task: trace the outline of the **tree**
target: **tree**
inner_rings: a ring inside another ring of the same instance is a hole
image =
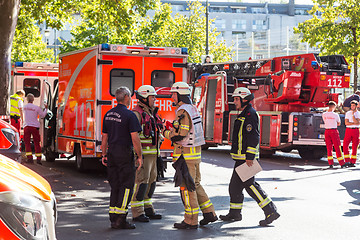
[[[79,5],[81,21],[75,25],[71,31],[73,37],[71,41],[67,42],[62,42],[63,46],[61,49],[62,52],[66,52],[88,47],[107,42],[115,44],[124,44],[131,45],[135,43],[134,37],[137,32],[137,20],[140,18],[145,16],[147,11],[155,7],[158,0],[129,0],[125,1],[117,0],[85,0]]]
[[[354,64],[354,92],[359,88],[357,83],[358,77],[357,71],[358,67],[358,60],[360,49],[359,41],[360,27],[360,19],[358,15],[360,11],[360,6],[357,0],[314,0],[315,6],[309,11],[313,16],[313,18],[299,24],[297,28],[294,29],[296,33],[301,33],[303,37],[302,41],[308,42],[311,47],[316,47],[320,48],[321,52],[325,54],[343,54],[349,62]]]
[[[0,114],[6,114],[8,97],[9,98],[11,53],[12,44],[19,13],[20,10],[20,20],[28,21],[32,18],[31,23],[36,23],[38,24],[44,22],[50,27],[57,29],[61,28],[63,23],[69,20],[74,12],[77,10],[78,0],[21,0],[21,6],[20,4],[20,0],[8,0],[4,1],[0,1],[0,37],[1,35],[0,44],[0,83],[3,87],[0,90]],[[29,22],[23,22],[19,21],[19,26],[17,30],[23,33],[27,30]]]
[[[5,1],[0,1],[0,36],[2,36],[0,39],[0,85],[3,86],[0,90],[0,114],[6,114],[7,102],[9,95],[10,75],[11,47],[16,25],[20,3],[20,0],[9,0]]]
[[[198,0],[188,4],[189,12],[188,16],[178,14],[173,17],[170,4],[162,4],[158,1],[148,1],[148,4],[140,10],[133,11],[128,9],[134,9],[134,6],[124,6],[118,5],[111,7],[101,5],[99,0],[88,0],[81,12],[81,21],[79,25],[75,26],[71,32],[73,39],[68,42],[63,42],[62,52],[70,51],[92,46],[103,43],[122,44],[128,45],[137,44],[141,44],[149,46],[178,47],[188,47],[189,57],[189,62],[200,62],[201,55],[205,55],[205,9]],[[214,61],[223,61],[231,59],[231,49],[227,47],[224,42],[217,43],[216,38],[218,34],[214,28],[210,28],[209,36],[210,54],[214,55]],[[150,9],[157,9],[153,17],[146,15],[146,11]],[[140,1],[145,3],[147,1]]]

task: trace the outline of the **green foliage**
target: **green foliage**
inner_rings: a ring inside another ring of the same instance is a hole
[[[62,52],[66,52],[107,42],[114,44],[123,44],[127,45],[140,44],[149,46],[176,47],[187,47],[189,50],[189,62],[200,62],[201,55],[205,55],[206,22],[204,14],[206,10],[199,1],[190,2],[188,6],[190,11],[187,16],[180,14],[172,16],[171,4],[162,4],[158,1],[136,1],[144,4],[134,9],[134,1],[122,1],[123,4],[103,7],[104,1],[96,0],[84,0],[88,3],[82,6],[81,17],[82,21],[70,31],[74,38],[69,42],[63,42]],[[231,48],[226,47],[225,42],[216,43],[216,37],[219,33],[215,31],[217,29],[210,28],[209,35],[209,44],[210,54],[214,56],[214,61],[226,61],[231,59]],[[145,14],[147,9],[156,9],[154,17],[150,17]]]
[[[294,28],[296,33],[302,33],[303,37],[303,40],[309,43],[311,47],[318,47],[323,54],[344,54],[350,62],[355,53],[359,53],[360,47],[358,43],[358,37],[360,29],[360,18],[357,16],[360,10],[360,6],[356,0],[327,0],[329,1],[321,0],[316,0],[315,5],[310,12],[314,17],[302,23],[299,23],[298,28]],[[321,17],[318,17],[319,13],[321,13]]]
[[[297,28],[294,29],[296,33],[301,33],[303,38],[301,41],[308,42],[311,47],[316,47],[320,48],[321,52],[326,55],[331,54],[341,54],[345,56],[348,62],[353,63],[355,68],[354,74],[355,76],[354,87],[355,91],[357,87],[357,62],[360,49],[359,39],[360,31],[360,17],[359,19],[360,6],[358,0],[314,0],[314,7],[309,11],[313,16],[313,18],[299,24]]]
[[[71,21],[72,15],[78,10],[79,0],[22,0],[21,2],[20,11],[15,32],[12,49],[12,61],[26,61],[37,62],[50,61],[54,62],[52,50],[46,48],[46,44],[42,41],[42,37],[40,33],[39,24],[44,22],[49,27],[60,30],[63,26],[63,23]]]

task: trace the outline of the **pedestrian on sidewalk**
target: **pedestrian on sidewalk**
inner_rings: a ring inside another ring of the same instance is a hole
[[[160,152],[162,121],[160,117],[157,113],[158,108],[154,106],[157,94],[153,86],[147,85],[142,85],[135,94],[138,100],[137,104],[133,109],[133,111],[136,115],[141,125],[142,130],[140,134],[140,138],[143,156],[143,166],[136,171],[134,192],[131,201],[131,208],[133,219],[133,221],[145,222],[149,222],[149,219],[162,219],[161,215],[156,213],[152,204],[152,196],[155,190],[157,174],[157,159]]]
[[[327,151],[327,157],[329,165],[329,168],[332,169],[334,164],[334,162],[332,152],[333,146],[334,148],[336,153],[337,159],[342,168],[346,167],[344,164],[344,160],[343,155],[341,150],[341,146],[339,134],[337,127],[341,125],[341,121],[339,115],[336,113],[334,111],[336,107],[336,103],[333,101],[329,101],[328,106],[329,106],[327,111],[322,114],[322,118],[324,122],[325,128],[325,140]]]
[[[19,90],[14,94],[10,96],[10,121],[11,125],[15,127],[19,132],[20,134],[21,124],[24,124],[23,113],[23,97],[25,97],[25,91],[23,90]]]
[[[128,205],[131,199],[135,178],[135,165],[133,147],[135,150],[138,169],[142,167],[142,153],[139,132],[141,132],[141,127],[136,116],[132,111],[128,110],[131,100],[131,95],[130,90],[126,87],[120,87],[115,91],[115,95],[118,105],[107,112],[104,116],[102,134],[102,161],[103,165],[107,166],[108,179],[111,189],[110,197],[109,214],[111,224],[111,228],[118,229],[135,229],[135,225],[128,222],[126,219],[128,212]]]
[[[272,222],[280,217],[276,207],[272,200],[255,180],[255,176],[243,182],[234,168],[246,163],[250,168],[253,164],[253,161],[258,161],[259,157],[259,142],[260,138],[259,129],[259,118],[258,114],[249,102],[255,98],[248,88],[240,87],[235,89],[233,96],[236,109],[241,112],[237,117],[234,123],[232,138],[231,156],[235,162],[233,173],[229,184],[230,204],[230,209],[228,215],[220,215],[220,219],[224,221],[242,221],[242,216],[241,212],[243,205],[244,197],[243,190],[245,189],[250,196],[257,202],[260,208],[264,211],[265,219],[259,222],[260,226],[265,226],[272,223]]]
[[[173,158],[177,176],[181,175],[185,177],[178,178],[181,182],[176,181],[176,186],[180,186],[181,197],[185,209],[184,220],[180,223],[175,223],[174,227],[178,229],[198,229],[198,216],[200,207],[204,218],[200,221],[200,225],[205,225],[218,219],[215,213],[214,207],[200,183],[201,177],[200,171],[201,153],[201,145],[205,144],[204,135],[200,113],[192,103],[190,97],[191,90],[188,84],[184,82],[176,82],[171,88],[172,98],[176,107],[176,116],[172,129],[166,128],[163,133],[166,138],[171,140],[174,145]]]
[[[33,104],[34,100],[34,95],[30,93],[26,96],[28,103],[23,107],[25,117],[24,128],[24,136],[25,150],[27,158],[27,163],[33,163],[33,159],[31,145],[31,138],[32,136],[35,150],[35,155],[37,159],[38,164],[42,165],[41,160],[42,156],[40,142],[40,133],[39,135],[40,122],[38,121],[38,117],[43,118],[47,115],[47,104],[44,104],[44,109],[42,109],[38,106]]]
[[[345,115],[345,121],[346,129],[344,138],[343,143],[343,148],[345,161],[345,165],[348,167],[355,167],[355,165],[357,158],[357,150],[359,143],[359,137],[360,117],[360,113],[357,109],[358,105],[358,101],[354,100],[352,102],[351,100],[351,105],[350,109]],[[351,141],[352,143],[352,153],[350,157],[349,149],[349,145]]]

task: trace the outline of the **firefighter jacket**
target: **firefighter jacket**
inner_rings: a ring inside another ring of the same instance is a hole
[[[254,159],[258,160],[259,154],[259,142],[260,138],[259,129],[259,118],[258,114],[250,103],[237,117],[234,123],[232,139],[231,155],[234,160],[242,161],[249,160],[254,160]]]
[[[10,114],[11,116],[20,118],[20,113],[19,108],[22,108],[22,99],[19,95],[15,94],[14,94],[10,96]]]
[[[176,161],[182,153],[186,161],[201,161],[201,145],[205,143],[204,138],[204,134],[202,128],[201,118],[196,108],[189,104],[185,104],[181,102],[179,107],[176,112],[176,117],[171,130],[165,130],[164,133],[165,138],[171,140],[174,145],[173,161]]]
[[[185,160],[183,156],[180,156],[177,160],[177,161],[173,163],[173,166],[176,171],[174,177],[175,187],[181,186],[180,185],[184,182],[186,186],[186,188],[190,191],[195,191],[196,189],[194,180],[190,174]]]
[[[140,102],[139,101],[133,110],[137,117],[141,125],[142,129],[140,136],[141,143],[143,152],[144,155],[155,154],[159,154],[160,140],[161,136],[160,135],[160,130],[162,127],[162,121],[158,114],[153,114],[153,109],[150,109],[150,107]]]

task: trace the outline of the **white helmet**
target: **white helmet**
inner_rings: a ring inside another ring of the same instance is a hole
[[[139,87],[137,92],[139,96],[144,97],[142,98],[147,98],[149,96],[156,96],[157,94],[154,88],[150,85],[144,85]]]
[[[254,98],[254,96],[250,91],[248,88],[243,87],[240,87],[236,88],[232,96],[233,97],[240,97],[242,99],[250,101]]]
[[[177,82],[173,84],[171,88],[170,92],[176,92],[180,94],[181,95],[189,95],[191,94],[191,90],[188,84],[184,82]]]

